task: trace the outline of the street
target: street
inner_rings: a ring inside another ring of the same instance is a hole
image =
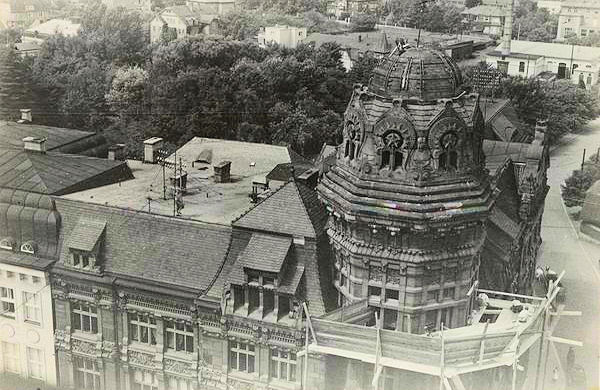
[[[562,281],[567,290],[567,303],[566,310],[583,311],[582,317],[563,317],[553,335],[583,342],[584,347],[575,347],[576,364],[584,367],[587,379],[587,389],[598,389],[600,369],[599,364],[600,351],[599,347],[600,333],[600,272],[599,268],[600,246],[580,238],[577,225],[570,219],[564,206],[560,194],[560,184],[581,164],[583,149],[587,149],[588,156],[595,152],[600,145],[600,119],[589,125],[589,131],[572,138],[567,142],[551,152],[551,164],[548,174],[548,183],[551,187],[546,200],[541,234],[543,242],[537,264],[550,267],[558,272],[567,271]],[[563,366],[565,365],[568,346],[556,344]],[[546,388],[552,388],[549,379],[554,367],[553,362],[548,362]]]

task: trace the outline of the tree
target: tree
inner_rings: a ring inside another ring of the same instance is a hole
[[[373,71],[377,65],[379,60],[373,56],[369,51],[358,58],[353,64],[352,68],[348,74],[349,79],[354,83],[356,83],[364,85],[368,85],[371,76]]]
[[[573,45],[600,47],[600,33],[595,33],[587,35],[586,37],[578,37],[574,34],[568,37],[566,40],[567,43]]]
[[[377,17],[375,15],[365,14],[357,14],[351,17],[350,24],[350,30],[354,32],[366,32],[375,30],[375,25],[377,21]]]
[[[556,38],[556,30],[558,23],[558,16],[550,13],[548,10],[538,8],[536,4],[531,0],[522,0],[519,4],[515,12],[515,16],[513,24],[513,39],[517,39],[533,41],[550,42]]]
[[[561,187],[561,194],[564,202],[567,207],[581,206],[585,199],[586,193],[593,184],[600,179],[600,162],[597,161],[597,156],[594,156],[584,163],[584,170],[576,170],[566,179],[564,184]]]

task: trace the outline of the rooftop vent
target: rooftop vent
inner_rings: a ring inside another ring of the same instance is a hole
[[[47,139],[45,138],[37,138],[29,136],[24,138],[23,139],[24,146],[24,150],[31,151],[40,152],[38,153],[45,154],[46,152],[46,143]]]
[[[110,146],[108,149],[108,159],[111,160],[117,160],[121,161],[125,160],[125,144],[117,144]]]
[[[163,139],[159,137],[153,137],[143,141],[144,145],[144,162],[149,163],[155,163],[159,155],[158,151],[162,148],[163,144]]]
[[[32,121],[32,116],[31,109],[20,109],[21,117],[21,119],[16,122],[21,124],[25,123],[31,123]]]
[[[214,177],[215,183],[226,183],[230,181],[230,175],[231,161],[223,161],[213,167],[214,169]]]

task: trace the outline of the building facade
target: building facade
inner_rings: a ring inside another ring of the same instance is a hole
[[[484,122],[476,94],[459,98],[460,73],[453,62],[443,54],[422,49],[410,49],[402,54],[396,52],[385,58],[376,69],[368,87],[357,87],[345,113],[344,144],[339,148],[336,165],[324,176],[318,192],[332,214],[329,235],[335,252],[334,283],[339,294],[339,304],[344,305],[367,298],[371,305],[379,308],[384,328],[413,333],[422,333],[441,325],[452,327],[465,325],[472,304],[465,294],[477,278],[482,247],[485,237],[484,224],[493,203],[489,180],[484,168],[482,144]],[[427,82],[423,78],[423,71],[436,80]]]
[[[275,43],[281,46],[289,48],[295,48],[306,41],[307,35],[307,28],[302,27],[278,26],[264,27],[258,34],[258,42],[259,46],[264,46],[270,43]]]
[[[508,54],[502,52],[502,45],[498,46],[495,51],[488,53],[486,62],[509,76],[536,77],[544,73],[549,73],[560,79],[569,79],[575,84],[583,83],[589,89],[598,82],[598,77],[600,73],[600,49],[592,47],[571,45],[556,43],[533,42],[512,40]]]
[[[0,26],[7,28],[28,28],[37,20],[44,21],[50,17],[52,9],[51,8],[51,3],[44,0],[2,0],[0,3]]]
[[[560,8],[559,19],[557,34],[557,40],[563,40],[570,36],[585,37],[591,34],[600,33],[600,5],[597,1],[591,0],[569,0],[562,3]]]

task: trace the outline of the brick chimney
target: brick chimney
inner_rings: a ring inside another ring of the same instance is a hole
[[[213,167],[214,171],[214,179],[215,183],[226,183],[230,181],[230,175],[231,161],[223,161]]]
[[[111,160],[117,160],[121,161],[125,160],[125,144],[117,144],[110,146],[108,149],[108,159]]]
[[[163,144],[163,138],[157,137],[153,137],[143,141],[144,145],[144,162],[149,163],[155,163],[159,157],[158,150],[162,148]]]
[[[510,6],[507,12],[505,20],[502,43],[502,55],[505,56],[510,54],[511,50],[511,46],[513,23],[513,13],[515,2],[515,0],[510,0]]]
[[[47,139],[45,138],[37,138],[29,136],[30,137],[27,137],[23,138],[24,146],[24,150],[29,151],[38,152],[42,154],[46,154],[46,143]]]
[[[31,123],[32,121],[32,116],[31,109],[20,109],[21,117],[21,119],[17,121],[17,122],[21,124],[26,123]]]

